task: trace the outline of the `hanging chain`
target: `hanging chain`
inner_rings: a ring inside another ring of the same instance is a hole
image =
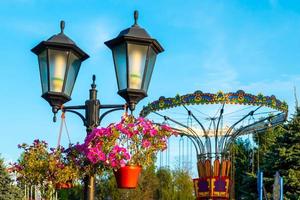
[[[61,140],[63,129],[64,126],[65,128],[65,130],[68,138],[69,144],[70,145],[71,145],[71,141],[68,129],[66,124],[65,117],[65,113],[63,108],[63,104],[61,107],[62,112],[61,117],[61,122],[59,132],[57,146],[58,149],[60,146]]]
[[[181,169],[181,160],[182,162],[181,158],[182,154],[181,155],[182,147],[182,138],[183,140],[182,135],[179,140],[179,169]]]
[[[166,167],[169,168],[170,168],[170,138],[167,138],[167,143],[166,158]],[[169,127],[169,124],[166,118],[165,118],[163,122],[161,123],[164,125],[168,125]]]
[[[186,162],[188,169],[191,169],[192,167],[192,142],[188,139],[190,138],[187,138],[186,147],[187,147],[186,152],[187,156],[186,158]],[[192,129],[193,129],[192,122],[191,112],[188,112],[187,125],[187,127],[191,128]]]

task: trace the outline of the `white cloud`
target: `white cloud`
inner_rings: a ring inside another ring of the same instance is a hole
[[[104,49],[105,45],[104,46],[104,42],[117,36],[113,34],[117,28],[116,27],[118,26],[114,26],[112,20],[108,20],[103,18],[100,19],[98,19],[82,24],[78,26],[77,25],[78,31],[79,31],[83,34],[81,38],[84,40],[84,44],[89,48],[89,52],[92,53],[99,53],[99,51]],[[84,32],[82,32],[82,28],[83,26],[84,28]]]
[[[238,77],[239,75],[235,67],[230,61],[228,57],[227,51],[228,47],[226,47],[226,36],[221,32],[220,32],[214,36],[214,42],[211,48],[207,50],[206,55],[203,56],[204,60],[201,66],[205,72],[204,79],[203,83],[206,88],[215,90],[218,88],[217,90],[230,90],[234,88],[238,84]]]

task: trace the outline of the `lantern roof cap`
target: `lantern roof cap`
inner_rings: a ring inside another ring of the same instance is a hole
[[[82,61],[90,57],[89,56],[87,53],[86,53],[76,45],[76,43],[66,35],[64,33],[65,23],[66,22],[62,20],[60,23],[60,26],[61,32],[50,37],[48,40],[40,42],[38,45],[31,50],[34,53],[38,55],[42,51],[47,47],[62,48],[69,48],[73,50],[79,56]]]
[[[138,25],[137,20],[138,22],[138,12],[136,9],[134,12],[134,24],[130,27],[121,31],[116,38],[113,39],[105,42],[105,43],[109,48],[113,48],[116,45],[125,40],[136,41],[148,43],[152,43],[154,47],[155,50],[160,53],[161,52],[165,50],[163,48],[156,39],[152,38],[146,30]]]
[[[138,12],[136,9],[134,12],[134,24],[130,27],[126,29],[125,29],[119,33],[118,37],[127,36],[142,38],[147,38],[151,39],[151,37],[145,29],[140,27],[137,22],[138,18]]]
[[[60,43],[69,44],[76,45],[76,43],[67,36],[64,33],[65,23],[63,20],[60,22],[60,26],[61,32],[50,37],[47,41],[48,42],[53,42]]]

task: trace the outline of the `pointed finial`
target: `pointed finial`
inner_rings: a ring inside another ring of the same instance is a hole
[[[57,120],[56,113],[54,113],[53,118],[53,122],[56,122]]]
[[[96,88],[95,79],[96,81],[96,76],[94,74],[92,77],[92,81],[93,81],[91,86],[94,90]]]
[[[65,21],[63,20],[60,21],[60,25],[61,33],[65,32],[64,31],[65,25]]]
[[[134,12],[134,25],[139,25],[137,24],[138,16],[138,11],[136,9]]]
[[[52,107],[53,117],[53,122],[56,122],[57,118],[56,115],[58,111],[58,107],[54,106]]]

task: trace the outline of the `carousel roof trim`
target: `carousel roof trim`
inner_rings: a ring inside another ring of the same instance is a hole
[[[258,95],[254,95],[249,93],[246,93],[242,90],[238,90],[237,92],[233,92],[225,93],[221,91],[215,93],[204,93],[201,91],[196,91],[193,93],[182,95],[177,94],[175,97],[166,98],[162,96],[157,100],[150,103],[141,110],[140,115],[144,117],[153,112],[183,105],[190,105],[213,104],[234,104],[245,105],[264,106],[283,112],[287,117],[288,111],[288,106],[286,102],[278,99],[273,95],[269,96],[265,96],[260,93]]]

